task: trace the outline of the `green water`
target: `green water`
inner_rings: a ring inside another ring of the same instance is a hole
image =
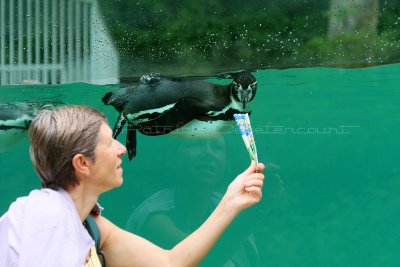
[[[256,252],[259,256],[259,266],[400,266],[400,161],[398,155],[400,148],[400,78],[400,64],[370,68],[349,70],[329,68],[274,70],[260,70],[255,73],[259,87],[251,117],[260,159],[269,165],[262,203],[242,214],[232,226],[203,266],[219,266],[232,260],[231,256],[253,233],[257,248],[249,246],[239,258],[250,258],[250,266],[256,266]],[[211,192],[221,192],[231,179],[248,165],[249,160],[240,136],[233,128],[222,137],[209,140],[173,138],[168,136],[154,137],[138,135],[138,156],[130,163],[126,157],[124,164],[124,185],[102,196],[101,203],[105,208],[104,215],[122,227],[131,227],[134,209],[156,192],[165,188],[175,188],[176,195],[182,199],[180,206],[170,212],[160,211],[138,232],[154,242],[167,247],[173,245],[179,237],[165,234],[160,236],[158,231],[170,222],[159,218],[175,220],[180,236],[196,227],[209,211]],[[0,88],[0,102],[13,102],[39,100],[60,101],[69,104],[85,104],[94,106],[105,112],[112,126],[117,116],[113,109],[102,104],[101,97],[113,88],[109,86],[97,86],[85,84],[71,84],[58,86],[13,86]],[[0,155],[0,214],[4,213],[15,198],[40,185],[29,160],[28,144],[26,140]],[[124,144],[125,132],[121,132],[119,139]],[[150,198],[149,209],[154,204]]]

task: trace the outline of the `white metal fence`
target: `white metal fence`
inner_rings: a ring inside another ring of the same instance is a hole
[[[17,84],[27,80],[31,80],[47,84],[78,82],[84,82],[100,84],[113,83],[118,83],[118,54],[101,17],[96,0],[0,0],[0,85]]]

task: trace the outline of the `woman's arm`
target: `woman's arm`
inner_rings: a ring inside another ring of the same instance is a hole
[[[253,162],[248,169],[241,174],[230,184],[226,193],[217,207],[205,222],[193,233],[183,240],[170,250],[164,250],[144,239],[121,229],[116,226],[103,217],[99,216],[95,219],[99,226],[102,238],[101,244],[105,255],[108,266],[194,266],[198,265],[207,254],[224,231],[241,210],[245,209],[260,201],[262,194],[262,190],[264,175],[256,172],[256,164]],[[262,172],[265,168],[263,164],[258,164],[258,170]]]

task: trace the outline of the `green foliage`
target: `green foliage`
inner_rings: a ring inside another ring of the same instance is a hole
[[[399,45],[399,27],[395,27],[400,21],[399,4],[381,2],[380,13],[379,36],[358,33],[353,36],[342,36],[329,41],[326,36],[329,14],[329,1],[308,0],[259,1],[218,0],[192,1],[186,0],[178,2],[170,0],[165,1],[147,0],[132,1],[128,0],[100,0],[101,8],[116,44],[121,54],[123,68],[128,70],[131,65],[162,65],[189,66],[193,69],[211,66],[222,71],[234,68],[258,68],[306,66],[350,66],[388,63],[397,57],[396,50]]]
[[[333,66],[356,67],[370,66],[380,64],[393,63],[396,58],[398,58],[399,54],[400,39],[395,37],[399,33],[392,31],[388,31],[377,36],[367,33],[359,33],[349,36],[342,36],[330,39],[328,38],[316,37],[307,42],[299,48],[300,61],[302,62],[302,66]],[[307,55],[307,59],[303,57]]]

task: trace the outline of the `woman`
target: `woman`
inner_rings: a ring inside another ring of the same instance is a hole
[[[138,236],[123,230],[97,212],[97,200],[101,194],[121,185],[123,181],[121,163],[126,150],[124,146],[112,137],[112,132],[103,113],[92,108],[83,106],[63,106],[50,110],[43,110],[33,121],[29,130],[31,159],[41,179],[43,189],[33,191],[26,197],[19,198],[0,219],[0,266],[81,266],[86,265],[99,266],[98,256],[94,247],[95,243],[83,224],[91,212],[97,214],[94,218],[100,232],[100,248],[108,266],[195,266],[202,260],[229,224],[240,211],[260,201],[262,194],[264,175],[256,172],[255,162],[233,181],[219,204],[206,221],[194,232],[170,250],[165,250]],[[265,165],[259,164],[258,169],[263,171]]]

